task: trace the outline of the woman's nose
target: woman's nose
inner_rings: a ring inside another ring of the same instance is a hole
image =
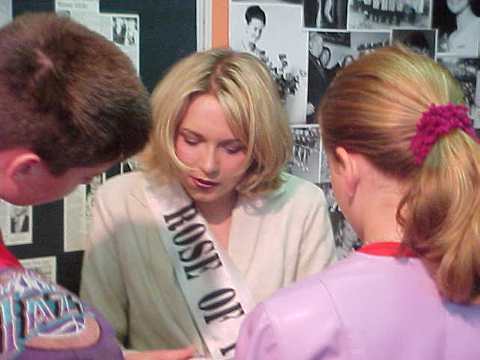
[[[217,156],[217,152],[216,149],[212,148],[208,148],[206,149],[205,149],[204,153],[201,159],[201,163],[200,166],[202,170],[206,175],[211,176],[215,176],[218,174],[219,170],[219,164]]]

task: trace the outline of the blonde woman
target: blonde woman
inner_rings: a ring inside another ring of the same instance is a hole
[[[334,242],[323,193],[315,185],[281,172],[292,149],[291,133],[275,85],[266,67],[254,56],[222,49],[217,49],[191,55],[173,66],[152,94],[154,129],[143,157],[145,170],[108,181],[97,193],[92,229],[88,242],[83,268],[81,294],[100,309],[112,324],[125,347],[137,350],[172,349],[193,345],[201,355],[218,359],[232,358],[239,326],[245,315],[254,304],[268,297],[276,290],[324,268],[334,260]],[[132,353],[131,358],[141,358],[141,353]]]
[[[378,50],[357,60],[339,72],[322,100],[318,119],[330,166],[332,186],[344,214],[364,244],[360,250],[322,273],[282,291],[256,308],[245,321],[237,345],[237,359],[316,359],[423,360],[456,359],[472,360],[480,358],[480,211],[480,145],[471,124],[460,86],[450,73],[428,57],[399,47]]]

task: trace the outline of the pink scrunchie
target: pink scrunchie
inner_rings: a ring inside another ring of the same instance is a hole
[[[476,135],[472,125],[472,122],[468,115],[468,108],[464,105],[457,105],[449,103],[445,105],[438,105],[432,104],[422,115],[416,127],[416,135],[412,138],[410,148],[414,155],[416,165],[421,165],[435,143],[444,135],[455,129],[460,129],[476,139]]]

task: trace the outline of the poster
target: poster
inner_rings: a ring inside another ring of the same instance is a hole
[[[84,250],[85,240],[88,235],[88,231],[90,226],[93,202],[96,192],[106,179],[106,174],[104,173],[94,177],[89,184],[79,186],[70,194],[64,198],[64,251],[66,252],[79,251]]]
[[[0,0],[0,27],[2,27],[8,23],[12,20],[12,0]]]
[[[25,259],[21,259],[20,262],[24,268],[35,272],[39,274],[44,278],[56,284],[56,273],[57,269],[56,258],[55,256],[49,256],[47,257],[42,257]]]
[[[305,122],[305,111],[307,76],[307,55],[305,51],[308,40],[308,34],[302,28],[302,5],[285,2],[253,2],[237,1],[230,4],[230,46],[235,50],[248,52],[262,60],[269,69],[277,85],[291,124],[301,124]]]
[[[32,244],[32,206],[16,206],[0,199],[0,229],[3,236],[5,245],[12,246],[28,244]]]

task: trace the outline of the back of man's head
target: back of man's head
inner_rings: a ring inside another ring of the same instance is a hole
[[[0,30],[0,152],[15,148],[27,148],[40,157],[52,174],[61,175],[71,168],[92,166],[126,158],[142,149],[147,140],[151,124],[151,113],[147,93],[128,57],[115,45],[100,35],[71,20],[51,14],[37,14],[20,15],[11,23]]]

